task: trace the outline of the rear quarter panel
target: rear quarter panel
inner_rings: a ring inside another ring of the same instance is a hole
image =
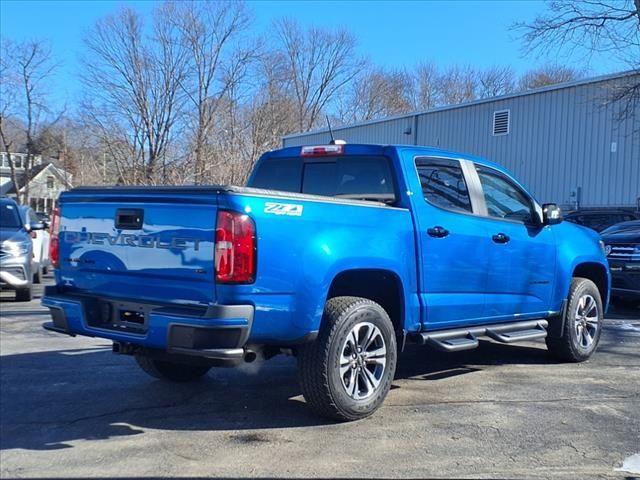
[[[380,269],[392,272],[402,280],[405,309],[405,328],[417,330],[419,323],[417,308],[410,308],[411,304],[417,302],[415,249],[412,219],[408,209],[375,205],[350,204],[329,199],[325,201],[268,194],[227,194],[220,197],[220,208],[245,212],[255,221],[257,238],[257,273],[255,282],[250,285],[217,285],[217,298],[220,303],[243,304],[255,304],[256,310],[249,342],[265,342],[294,341],[319,328],[324,306],[331,283],[340,272],[355,269]]]

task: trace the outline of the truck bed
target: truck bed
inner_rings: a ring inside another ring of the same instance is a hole
[[[83,187],[61,194],[60,266],[56,272],[58,287],[71,294],[91,295],[123,302],[134,300],[154,308],[178,306],[204,310],[217,305],[250,305],[256,308],[250,341],[278,343],[296,341],[318,328],[324,303],[331,281],[339,271],[365,264],[370,268],[390,269],[415,282],[415,253],[413,223],[408,209],[390,207],[383,203],[233,186],[192,186],[160,187]],[[242,285],[223,285],[215,281],[215,243],[216,215],[219,210],[244,212],[255,222],[257,239],[257,274],[254,282]],[[143,218],[139,228],[123,229],[116,226],[118,212],[141,211]]]

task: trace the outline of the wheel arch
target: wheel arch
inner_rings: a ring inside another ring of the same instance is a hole
[[[609,297],[609,277],[607,268],[598,262],[584,262],[575,266],[572,275],[573,278],[578,277],[589,279],[596,285],[600,294],[602,302],[605,307],[608,303]]]
[[[339,272],[333,279],[327,292],[326,301],[332,298],[342,296],[355,296],[369,299],[381,305],[389,315],[395,330],[398,335],[402,334],[405,329],[405,314],[406,310],[405,297],[405,292],[402,281],[397,273],[389,270],[372,268],[374,269],[350,269]]]

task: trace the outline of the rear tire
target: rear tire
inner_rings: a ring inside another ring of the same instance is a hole
[[[318,337],[314,342],[301,346],[298,350],[298,371],[302,392],[311,409],[321,416],[342,421],[350,421],[364,418],[374,413],[380,406],[390,390],[397,363],[396,337],[392,323],[387,313],[379,304],[367,299],[356,297],[337,297],[327,300]]]
[[[551,355],[558,360],[566,362],[581,362],[587,360],[596,349],[602,333],[603,311],[602,303],[599,291],[595,284],[589,279],[574,277],[571,283],[567,306],[564,313],[564,318],[560,317],[550,320],[546,340],[547,347]]]
[[[31,301],[33,297],[32,287],[30,286],[27,288],[23,288],[16,290],[16,301],[25,302]]]
[[[42,280],[42,272],[41,267],[38,267],[34,273],[33,278],[33,283],[36,284],[40,284]]]
[[[146,373],[155,378],[179,383],[183,383],[197,380],[206,375],[211,367],[206,365],[194,365],[190,364],[173,362],[155,359],[145,355],[139,354],[134,356],[138,364]]]

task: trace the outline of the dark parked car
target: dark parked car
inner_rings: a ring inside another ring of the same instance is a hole
[[[45,212],[38,211],[34,213],[36,214],[36,215],[40,221],[40,222],[44,224],[46,228],[50,228],[50,216]]]
[[[618,223],[602,232],[602,239],[605,244],[605,252],[609,261],[612,278],[612,296],[635,301],[640,300],[640,220]]]
[[[640,219],[640,214],[632,211],[626,210],[596,209],[590,210],[584,209],[569,212],[563,216],[565,220],[585,226],[597,231],[601,232],[609,227],[619,223]]]

